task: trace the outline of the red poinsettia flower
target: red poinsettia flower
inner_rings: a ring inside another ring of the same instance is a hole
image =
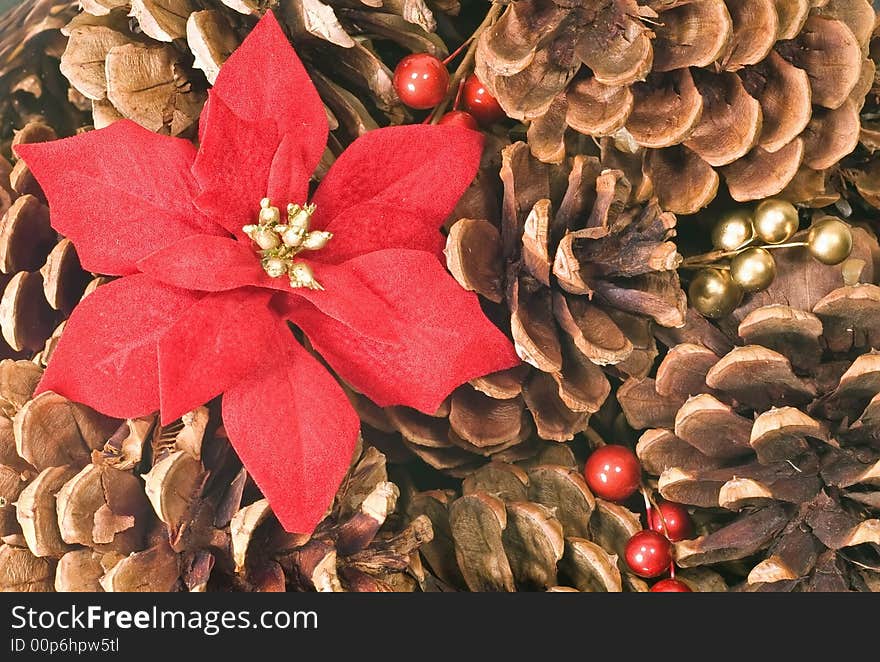
[[[39,386],[116,417],[139,417],[160,409],[165,424],[222,393],[223,420],[231,442],[286,530],[310,533],[326,511],[349,464],[360,424],[342,389],[324,367],[294,339],[286,322],[293,322],[343,380],[382,406],[401,404],[432,413],[456,386],[477,376],[513,366],[519,362],[509,341],[484,317],[475,296],[460,289],[437,259],[444,241],[438,229],[475,174],[481,151],[481,135],[461,128],[409,126],[374,130],[354,142],[335,162],[306,206],[310,178],[325,148],[329,128],[320,98],[272,14],[267,14],[223,67],[202,116],[198,150],[188,141],[154,134],[126,120],[70,139],[17,147],[49,198],[53,227],[73,241],[85,270],[122,277],[96,290],[75,309]],[[285,218],[272,204],[291,205]]]

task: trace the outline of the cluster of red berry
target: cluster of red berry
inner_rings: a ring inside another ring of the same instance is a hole
[[[442,102],[448,91],[450,83],[450,75],[445,63],[435,56],[425,53],[417,53],[403,58],[395,69],[394,78],[394,87],[402,103],[413,109],[424,110],[433,108]],[[439,120],[438,124],[455,125],[475,130],[480,126],[489,126],[505,117],[505,113],[497,101],[485,88],[475,74],[470,74],[464,81],[459,91],[454,110],[444,114]],[[459,103],[464,109],[458,109]]]
[[[674,564],[672,556],[672,543],[690,537],[693,533],[693,524],[685,506],[672,502],[660,502],[656,508],[647,506],[647,518],[649,529],[638,532],[627,542],[625,553],[626,563],[635,574],[647,578],[655,578],[669,570],[672,576],[656,583],[651,587],[651,592],[692,592],[688,586],[674,577]],[[641,480],[641,468],[638,459],[630,449],[619,445],[606,445],[596,449],[587,460],[583,474],[589,487],[598,497],[611,501],[620,502],[629,499],[639,488]]]

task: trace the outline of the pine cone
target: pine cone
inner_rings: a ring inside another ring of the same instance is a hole
[[[95,125],[100,127],[124,116],[156,132],[191,135],[210,86],[226,58],[234,51],[264,12],[272,8],[286,27],[328,109],[334,137],[343,145],[381,123],[401,123],[407,115],[392,86],[392,73],[385,59],[386,49],[376,47],[385,41],[405,50],[429,52],[444,57],[448,49],[434,32],[437,26],[434,14],[423,0],[385,3],[307,0],[282,3],[272,0],[174,0],[170,2],[95,0],[83,4],[83,12],[63,29],[71,38],[62,59],[62,70],[76,89],[93,102]]]
[[[362,421],[363,434],[370,443],[378,446],[396,462],[407,462],[414,455],[431,467],[455,477],[464,478],[491,458],[506,461],[517,461],[533,456],[546,445],[534,436],[534,426],[525,411],[520,385],[514,371],[477,380],[456,389],[433,415],[427,415],[410,408],[401,406],[381,409],[361,395],[349,391],[349,396]],[[480,385],[486,388],[508,388],[507,398],[491,398],[478,389]]]
[[[4,289],[0,310],[0,324],[5,342],[0,342],[0,357],[25,357],[44,349],[46,342],[85,292],[90,279],[82,270],[72,244],[55,233],[50,226],[45,197],[24,163],[20,161],[13,165],[0,156],[0,275],[0,284]],[[75,2],[41,0],[22,4],[0,18],[0,129],[2,152],[12,157],[11,145],[51,140],[81,131],[88,121],[85,101],[59,72],[59,59],[67,41],[59,30],[76,13]]]
[[[743,590],[805,591],[870,590],[877,585],[880,495],[875,475],[880,464],[880,431],[876,424],[880,390],[876,380],[880,343],[880,293],[871,256],[879,246],[861,228],[854,231],[865,284],[843,284],[855,265],[835,268],[809,265],[779,273],[781,282],[738,311],[737,346],[725,353],[698,343],[687,327],[679,332],[686,341],[671,346],[652,379],[628,380],[617,395],[632,427],[645,429],[636,450],[647,472],[658,475],[658,490],[665,499],[693,506],[702,529],[698,538],[675,543],[675,556],[680,567],[714,567]]]
[[[4,408],[1,422],[11,430],[4,437],[0,469],[4,481],[3,541],[29,574],[12,574],[0,579],[2,589],[17,590],[24,584],[35,590],[80,591],[142,591],[205,590],[209,578],[217,582],[222,570],[232,574],[228,525],[246,481],[237,459],[223,437],[203,438],[208,427],[208,409],[200,410],[187,417],[175,434],[155,426],[152,418],[118,422],[48,391],[32,399],[30,395],[42,371],[31,362],[0,362]],[[142,478],[139,472],[153,464],[153,470]]]
[[[854,149],[860,109],[873,76],[874,64],[865,58],[875,15],[867,0],[833,1],[812,7],[804,0],[715,0],[669,1],[603,0],[599,2],[515,0],[496,24],[482,35],[477,53],[477,74],[511,117],[530,121],[529,140],[533,152],[544,161],[559,160],[567,127],[590,136],[614,136],[620,144],[642,147],[643,169],[664,209],[690,214],[707,205],[717,193],[719,168],[735,201],[753,200],[779,194],[796,178],[818,177]],[[785,192],[797,200],[797,190]]]
[[[4,341],[0,347],[0,357],[30,357],[44,349],[57,327],[67,318],[84,294],[104,280],[96,280],[82,269],[72,242],[58,235],[51,227],[45,196],[23,161],[16,162],[14,168],[0,156],[0,209],[3,213],[0,223],[0,286],[4,288],[0,306],[0,327]],[[53,140],[58,137],[55,129],[40,121],[31,121],[15,134],[12,145]],[[53,343],[39,358],[45,365]]]
[[[313,551],[332,540],[339,552],[341,574],[350,590],[413,590],[417,581],[404,573],[418,574],[410,555],[431,536],[430,524],[424,519],[403,526],[399,520],[384,522],[394,512],[397,488],[387,481],[382,454],[368,448],[340,491],[333,513],[320,526],[311,540],[281,532],[265,500],[249,478],[209,409],[202,407],[169,427],[156,426],[154,417],[119,422],[50,392],[32,397],[43,370],[33,362],[5,360],[0,363],[0,551],[0,590],[80,591],[275,590],[315,588],[302,582],[302,568],[310,559],[318,563]],[[264,544],[265,536],[286,543],[286,547]],[[313,572],[329,572],[326,560]]]
[[[860,211],[866,215],[876,218],[880,209],[880,76],[875,75],[871,89],[868,94],[861,113],[861,127],[859,137],[859,148],[840,166],[843,179],[854,187],[862,204]],[[876,30],[870,49],[871,60],[876,64],[880,59],[880,36]]]
[[[271,515],[267,502],[262,500],[243,508],[232,521],[232,548],[237,569],[247,577],[286,576],[291,587],[298,590],[376,592],[416,590],[423,575],[418,555],[418,548],[432,539],[433,529],[427,517],[412,517],[410,521],[395,513],[399,492],[397,486],[388,480],[384,456],[372,447],[356,453],[356,461],[340,488],[330,512],[311,536],[285,534]]]
[[[647,584],[629,572],[623,562],[623,549],[628,539],[642,528],[637,515],[622,506],[595,498],[585,483],[579,466],[568,448],[556,445],[522,466],[493,460],[463,480],[461,497],[448,490],[416,493],[410,498],[407,511],[411,516],[427,515],[434,524],[435,538],[421,549],[421,553],[429,573],[429,590],[465,591],[570,590],[610,592],[647,590]],[[719,582],[711,572],[697,572],[683,577],[699,591]]]
[[[676,217],[660,211],[655,201],[642,206],[631,202],[631,185],[622,171],[603,169],[598,158],[579,155],[562,166],[549,166],[533,159],[525,143],[516,143],[502,150],[501,178],[505,190],[500,220],[460,219],[451,228],[446,247],[447,263],[454,277],[467,289],[477,291],[487,302],[488,310],[502,327],[508,328],[525,365],[476,380],[454,392],[447,406],[432,418],[400,407],[388,413],[392,425],[402,432],[411,449],[437,468],[469,468],[482,457],[504,452],[511,462],[529,456],[541,447],[532,436],[532,421],[540,439],[565,442],[586,428],[591,416],[600,410],[612,388],[602,369],[617,375],[647,375],[657,351],[652,332],[654,324],[677,327],[684,323],[685,301],[676,270],[680,257],[673,242]]]
[[[42,373],[40,367],[28,361],[3,360],[0,364],[0,478],[0,537],[6,547],[1,552],[16,560],[3,564],[0,586],[4,590],[53,590],[57,561],[72,547],[68,544],[88,527],[88,532],[98,525],[95,521],[86,522],[89,512],[70,509],[71,499],[96,513],[99,499],[105,507],[101,514],[113,514],[100,495],[100,485],[79,472],[90,465],[91,452],[101,446],[119,424],[52,393],[45,393],[34,399],[32,395]],[[143,523],[131,521],[128,526],[118,527],[120,536],[102,537],[102,553],[121,555],[137,550],[137,537],[143,535]],[[128,518],[138,514],[136,500],[125,499],[125,479],[120,483],[108,474],[108,483],[123,489],[114,493],[118,515]],[[56,496],[69,481],[72,486],[80,476],[78,495],[68,490],[56,500]],[[55,503],[66,504],[59,520]],[[141,492],[142,505],[149,508]]]
[[[76,13],[76,3],[71,0],[33,0],[18,4],[0,17],[0,153],[9,155],[9,144],[13,137],[13,131],[21,128],[30,121],[40,121],[53,127],[61,135],[70,135],[86,122],[87,101],[71,88],[59,69],[59,59],[64,49],[66,40],[60,30]]]

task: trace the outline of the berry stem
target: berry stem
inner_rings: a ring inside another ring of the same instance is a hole
[[[473,35],[467,39],[455,50],[446,58],[442,62],[446,67],[454,59],[458,56],[465,47],[473,41],[475,35]]]
[[[746,245],[738,249],[730,251],[716,250],[684,259],[679,267],[683,269],[694,269],[709,266],[713,266],[717,261],[728,258],[733,257],[754,246],[750,245]],[[808,242],[789,242],[777,244],[763,244],[759,247],[769,250],[809,246]]]
[[[458,92],[460,84],[471,70],[475,56],[479,36],[496,21],[503,8],[500,4],[493,3],[486,16],[471,36],[462,45],[469,44],[465,54],[451,78],[447,94],[443,101],[439,104],[429,116],[429,124],[437,124]],[[457,49],[453,55],[459,54]]]
[[[653,508],[652,502],[649,496],[647,489],[643,485],[640,489],[641,494],[642,494],[645,506],[648,526],[648,528],[651,528],[651,516]]]
[[[452,110],[457,110],[459,106],[461,96],[465,81],[463,79],[459,81],[458,89],[453,104]]]
[[[647,522],[648,529],[652,529],[652,515],[654,510],[657,510],[662,534],[668,537],[668,533],[666,529],[666,525],[661,512],[654,502],[647,488],[643,485],[640,489],[642,495],[645,503]]]
[[[645,507],[647,528],[649,529],[653,529],[653,511],[654,509],[646,489],[643,485],[640,489],[644,500]],[[661,522],[661,527],[665,536],[666,533],[665,528],[665,522]],[[661,519],[662,521],[662,514]]]
[[[656,506],[647,489],[643,485],[640,489],[645,504],[647,523],[648,529],[653,529],[653,511],[656,509],[662,534],[669,538],[665,520],[662,511]],[[670,578],[675,580],[675,565],[674,561],[670,563],[669,570]]]

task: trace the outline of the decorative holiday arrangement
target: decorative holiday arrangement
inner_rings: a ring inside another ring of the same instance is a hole
[[[74,311],[36,394],[50,390],[119,418],[136,418],[160,409],[164,425],[222,393],[224,426],[246,467],[288,531],[310,533],[326,512],[351,460],[359,425],[340,388],[322,367],[291,336],[284,322],[293,321],[350,385],[382,405],[405,404],[431,413],[455,385],[518,362],[505,338],[482,317],[474,297],[458,289],[437,260],[439,226],[473,176],[481,142],[477,133],[452,128],[414,126],[376,130],[353,144],[333,165],[306,206],[291,201],[285,226],[270,198],[305,202],[310,175],[324,147],[326,121],[317,94],[270,12],[223,67],[209,97],[198,150],[178,139],[158,136],[124,120],[102,129],[62,141],[21,145],[16,148],[46,193],[55,229],[72,239],[85,269],[123,277],[96,290]],[[443,189],[430,190],[418,176],[419,168],[430,169],[433,159],[441,159],[447,174]],[[385,162],[381,182],[365,166],[377,163],[379,154]],[[358,359],[374,347],[383,355],[367,362]],[[423,381],[416,366],[430,367],[432,380]],[[127,319],[126,325],[111,324],[108,312]],[[458,345],[455,354],[439,349],[449,341]],[[133,175],[120,189],[120,176]]]
[[[682,268],[701,268],[692,280],[689,289],[689,300],[699,313],[711,318],[720,318],[729,315],[741,302],[744,294],[764,291],[772,284],[777,272],[776,263],[770,251],[796,247],[804,247],[813,258],[826,265],[838,265],[849,257],[852,249],[852,234],[848,225],[838,218],[830,217],[815,221],[802,241],[791,241],[799,227],[798,211],[790,202],[768,198],[756,206],[753,212],[743,209],[732,211],[721,217],[712,231],[713,252],[683,261]]]
[[[556,162],[567,128],[591,136],[609,136],[639,157],[663,207],[677,213],[693,213],[710,203],[718,192],[721,171],[731,196],[738,201],[758,200],[785,192],[797,202],[808,198],[804,189],[814,188],[858,143],[859,112],[874,75],[875,64],[866,58],[874,24],[874,9],[866,0],[825,3],[817,7],[795,0],[777,3],[754,0],[639,4],[634,0],[582,3],[521,0],[509,4],[498,22],[482,35],[477,53],[477,73],[510,117],[528,121],[531,151],[543,160]]]
[[[743,344],[719,355],[705,347],[685,342],[669,349],[652,386],[658,407],[648,411],[641,396],[621,399],[628,418],[639,428],[647,427],[636,448],[645,468],[656,475],[661,496],[706,510],[714,525],[702,536],[676,542],[676,563],[685,567],[710,566],[738,560],[746,590],[874,590],[879,521],[875,516],[876,486],[872,477],[880,457],[874,442],[874,410],[880,397],[873,382],[876,341],[878,286],[866,282],[836,287],[835,282],[812,282],[816,289],[809,289],[807,279],[790,278],[787,284],[791,306],[781,300],[754,309],[741,320],[737,331]]]
[[[0,433],[0,589],[23,591],[653,591],[880,591],[876,350],[880,350],[878,108],[876,13],[865,0],[802,2],[569,3],[424,0],[364,4],[347,0],[174,3],[30,0],[0,18]]]

